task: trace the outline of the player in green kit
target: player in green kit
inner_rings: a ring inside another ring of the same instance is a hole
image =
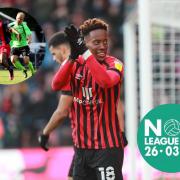
[[[18,59],[21,54],[23,57],[24,64],[27,65],[30,70],[32,75],[36,72],[35,71],[32,62],[31,62],[29,57],[30,51],[29,44],[31,43],[32,37],[31,35],[32,33],[28,26],[27,25],[25,21],[24,23],[25,14],[22,12],[18,12],[16,17],[16,21],[9,24],[8,26],[11,33],[11,43],[10,41],[11,49],[11,61],[14,66],[18,69],[22,71],[23,71],[25,79],[26,78],[28,77],[26,68],[22,65]]]

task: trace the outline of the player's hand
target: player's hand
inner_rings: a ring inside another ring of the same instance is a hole
[[[122,136],[124,144],[124,148],[125,147],[128,145],[128,141],[124,132],[122,132]]]
[[[64,32],[65,32],[66,35],[70,43],[71,51],[71,53],[70,58],[74,60],[78,58],[78,56],[84,53],[87,49],[87,48],[82,37],[81,37],[80,33],[74,25],[69,25],[71,26],[66,27]]]
[[[40,144],[41,147],[46,151],[48,151],[49,150],[48,145],[48,143],[49,135],[47,135],[41,134],[38,138],[38,140]]]

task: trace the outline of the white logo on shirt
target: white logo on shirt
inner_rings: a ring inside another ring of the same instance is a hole
[[[100,104],[104,103],[103,102],[101,99],[97,99],[93,100],[94,99],[90,100],[86,100],[88,99],[84,100],[77,98],[79,97],[74,97],[73,101],[76,102],[81,105],[81,104],[84,105],[90,105],[97,104],[95,105]]]
[[[88,101],[92,96],[92,88],[82,87],[82,89],[83,97],[85,97]]]

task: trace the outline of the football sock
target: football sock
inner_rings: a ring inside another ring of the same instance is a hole
[[[22,71],[26,70],[25,69],[25,67],[18,61],[20,60],[16,60],[15,64],[14,62],[13,64],[16,68]]]
[[[28,66],[32,74],[36,73],[35,72],[33,65],[31,61],[29,61]]]

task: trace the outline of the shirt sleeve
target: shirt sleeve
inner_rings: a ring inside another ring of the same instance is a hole
[[[111,70],[116,72],[119,74],[121,81],[124,75],[124,66],[122,62],[118,59],[114,58],[112,58],[109,63],[108,71],[109,70]]]
[[[27,27],[27,23],[25,22],[23,22],[23,26],[25,30],[26,34],[26,36],[30,36],[32,33],[28,26]]]
[[[72,71],[73,67],[74,64],[67,60],[65,61],[64,61],[55,75],[54,75],[51,86],[54,91],[60,90],[68,83],[66,82],[70,82],[70,75]]]
[[[109,58],[108,61],[104,63],[107,63],[108,69],[104,68],[94,57],[92,54],[87,60],[86,62],[88,67],[91,72],[91,73],[95,80],[101,87],[106,88],[110,88],[117,84],[121,79],[121,74],[122,68],[120,64],[115,63],[113,59],[109,62]]]
[[[61,92],[61,94],[66,95],[72,96],[72,93],[70,83],[66,84],[66,85],[62,87]]]

